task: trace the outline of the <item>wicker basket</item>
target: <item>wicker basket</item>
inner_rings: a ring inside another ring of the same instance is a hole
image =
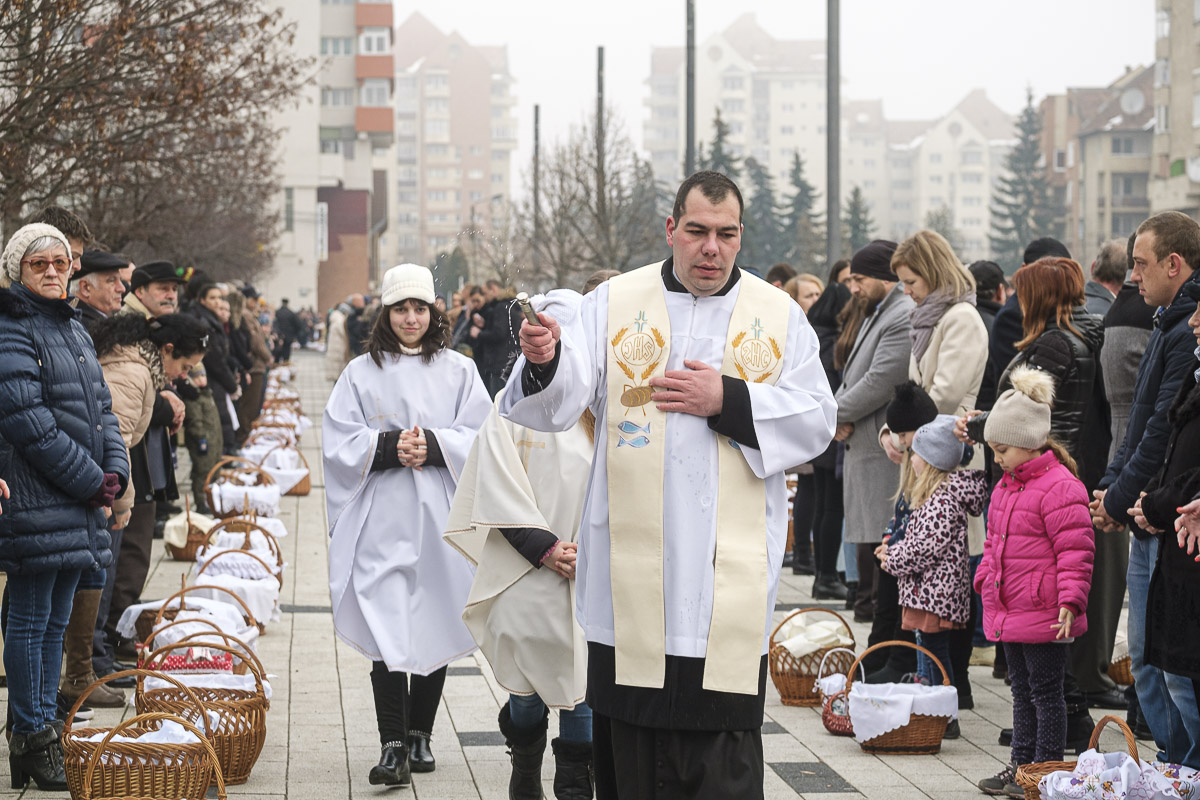
[[[244,540],[239,549],[246,551],[251,551],[251,534],[255,532],[259,533],[267,543],[268,548],[277,566],[283,568],[284,560],[277,538],[251,518],[238,517],[224,520],[214,525],[210,532],[210,543],[215,542],[221,533],[244,533]],[[207,545],[197,553],[197,558],[207,549]]]
[[[252,473],[256,475],[256,481],[254,485],[261,486],[274,485],[274,479],[254,461],[237,456],[225,456],[212,467],[204,479],[206,499],[209,507],[218,518],[225,519],[239,516],[242,512],[234,511],[217,514],[215,510],[218,506],[214,501],[213,493],[211,488],[214,483],[222,482],[222,476],[228,473]],[[239,464],[244,466],[233,466]]]
[[[1059,771],[1073,771],[1077,762],[1057,761],[1046,761],[1018,766],[1015,781],[1024,789],[1026,800],[1040,800],[1039,781],[1048,774]],[[1124,736],[1128,754],[1136,760],[1140,759],[1134,734],[1125,722],[1116,716],[1109,715],[1102,718],[1095,727],[1089,740],[1089,749],[1097,749],[1102,730],[1110,723],[1116,724]]]
[[[860,743],[862,751],[877,754],[910,755],[934,754],[939,753],[946,728],[952,717],[935,716],[912,714],[908,724]],[[848,672],[846,690],[848,698],[854,678],[854,673],[859,667],[864,657],[877,650],[892,646],[903,646],[917,650],[931,659],[942,673],[944,686],[952,685],[941,661],[928,650],[918,645],[899,640],[892,640],[869,647],[859,655]]]
[[[248,645],[222,631],[216,623],[211,620],[203,618],[171,621],[152,631],[148,639],[138,645],[139,668],[144,668],[143,664],[154,649],[153,643],[160,633],[173,627],[194,623],[205,625],[212,629],[212,632],[198,632],[184,636],[180,640],[189,640],[202,641],[200,637],[220,636],[227,640],[232,639],[246,647],[249,653]],[[232,670],[233,674],[243,675],[247,673],[248,667],[244,660],[235,660]]]
[[[848,668],[853,658],[854,639],[852,631],[843,617],[832,610],[816,607],[795,610],[776,626],[769,639],[768,663],[770,674],[784,705],[793,706],[815,707],[821,705],[821,699],[816,692],[815,683],[821,663],[828,651],[835,648],[823,648],[798,658],[794,656],[775,639],[785,623],[797,615],[813,612],[819,612],[832,615],[844,626],[851,639],[850,655],[839,654],[830,664],[836,669],[841,670]]]
[[[211,533],[205,531],[198,526],[192,523],[190,515],[190,503],[185,495],[184,502],[185,512],[187,519],[188,531],[185,545],[181,548],[168,543],[164,545],[175,561],[195,562],[197,550],[209,540]]]
[[[207,732],[208,720],[198,696],[188,688],[168,675],[157,676],[177,685],[187,716],[201,720],[205,730],[176,714],[164,713],[139,714],[111,728],[92,727],[72,730],[71,721],[86,697],[99,685],[127,676],[137,676],[139,680],[152,673],[142,670],[125,670],[110,674],[90,685],[80,696],[67,716],[61,740],[68,788],[73,800],[154,798],[158,800],[203,800],[214,778],[220,800],[226,799],[225,785],[217,754]],[[111,741],[117,735],[137,736],[155,729],[167,720],[173,720],[199,737],[199,742],[174,744]],[[97,734],[104,734],[105,738],[97,743],[84,740]]]
[[[312,489],[311,476],[311,468],[299,447],[292,445],[288,445],[280,444],[265,454],[263,458],[264,463],[269,455],[277,450],[293,450],[299,457],[300,461],[307,473],[296,485],[283,494],[286,496],[306,496],[310,494]]]
[[[260,556],[249,550],[224,550],[216,553],[203,564],[196,573],[197,582],[211,564],[218,559],[226,556],[232,554],[249,557],[260,564],[267,572],[267,576],[276,578],[281,588],[283,585],[283,577],[282,572],[275,574],[271,566],[264,560]]]
[[[247,625],[254,625],[258,627],[261,634],[265,630],[263,625],[257,621],[249,608],[242,599],[233,592],[223,587],[209,585],[201,586],[197,585],[185,586],[177,592],[164,600],[157,612],[143,611],[135,623],[136,632],[139,641],[145,642],[152,632],[159,627],[164,620],[173,621],[184,606],[184,599],[185,595],[200,588],[218,590],[231,596],[244,612],[244,620]],[[180,605],[175,608],[168,607],[169,602],[177,597],[180,601]]]
[[[262,683],[264,671],[258,659],[244,647],[240,649],[206,641],[204,647],[229,653],[238,658],[249,655],[250,669],[256,684],[256,691],[193,686],[188,688],[208,711],[217,713],[219,720],[209,736],[226,783],[232,785],[246,783],[266,741],[266,716],[269,706]],[[135,700],[138,713],[178,713],[189,705],[189,698],[176,686],[146,690],[144,684],[144,674],[138,677]],[[198,641],[182,641],[156,649],[147,660],[150,665],[172,650],[198,646]]]
[[[1131,656],[1127,655],[1114,661],[1110,665],[1107,671],[1108,676],[1116,683],[1122,686],[1130,686],[1134,684],[1134,677],[1132,673]]]
[[[844,736],[853,736],[853,726],[848,713],[848,692],[844,689],[831,695],[821,695],[822,715],[822,722],[827,731],[835,735]],[[819,692],[819,680],[825,676],[824,670],[827,660],[832,653],[848,653],[852,659],[855,653],[845,648],[835,648],[827,651],[818,669],[817,679]],[[834,708],[839,701],[843,705],[842,709]],[[865,679],[865,670],[860,664],[859,668]]]

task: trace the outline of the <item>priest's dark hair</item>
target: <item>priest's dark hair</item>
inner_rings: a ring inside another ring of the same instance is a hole
[[[446,313],[435,306],[413,298],[408,298],[413,302],[428,309],[430,318],[429,327],[420,342],[420,357],[423,363],[429,364],[435,355],[450,345],[452,337],[452,332]],[[382,307],[377,315],[367,341],[367,350],[377,367],[383,368],[383,354],[387,353],[399,355],[401,343],[390,323],[390,311],[395,305]]]
[[[711,203],[718,204],[722,202],[732,193],[738,201],[739,209],[739,224],[744,212],[744,200],[739,188],[728,176],[716,171],[706,170],[697,172],[685,179],[679,188],[673,205],[672,216],[678,225],[686,210],[686,200],[692,190],[698,188]]]

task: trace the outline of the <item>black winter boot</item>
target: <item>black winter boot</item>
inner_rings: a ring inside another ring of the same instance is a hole
[[[58,731],[51,725],[33,734],[14,734],[9,744],[9,759],[11,779],[11,787],[16,790],[24,789],[31,778],[40,790],[63,791],[67,789],[66,778],[60,753],[58,739]]]
[[[509,800],[544,800],[541,782],[541,768],[547,737],[548,708],[544,713],[542,721],[535,728],[517,728],[511,718],[509,706],[506,702],[501,708],[499,715],[499,727],[508,747],[512,765],[512,772],[509,785]]]
[[[840,581],[836,575],[824,573],[816,575],[811,593],[813,600],[845,600],[847,596],[847,586]]]
[[[588,742],[573,742],[555,738],[551,743],[556,765],[553,787],[556,800],[592,800],[594,795],[592,773],[592,744]]]
[[[382,746],[380,762],[370,770],[368,781],[372,785],[399,786],[407,786],[411,784],[411,775],[408,762],[408,752],[405,744],[398,741],[392,741]]]
[[[430,747],[431,734],[419,731],[408,731],[407,742],[409,758],[409,765],[412,772],[417,773],[424,773],[433,772],[436,768],[436,762]]]

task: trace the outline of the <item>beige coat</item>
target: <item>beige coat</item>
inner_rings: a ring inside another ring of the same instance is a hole
[[[910,357],[909,377],[920,385],[932,398],[940,414],[961,416],[974,409],[988,357],[988,333],[976,308],[968,303],[962,302],[950,306],[935,326],[927,349],[920,361]],[[982,555],[985,531],[982,517],[969,517],[968,530],[970,555]],[[969,466],[976,469],[984,468],[983,447],[978,445]]]
[[[128,450],[139,444],[147,431],[154,407],[156,392],[150,364],[137,346],[118,346],[99,360],[112,397],[112,409],[118,420],[121,434]],[[114,515],[130,510],[134,504],[134,488],[132,478],[126,490],[114,503]]]
[[[250,369],[250,374],[262,374],[266,372],[272,361],[272,353],[267,343],[266,336],[256,316],[251,313],[245,313],[243,318],[248,334],[250,355],[252,360],[252,365]]]

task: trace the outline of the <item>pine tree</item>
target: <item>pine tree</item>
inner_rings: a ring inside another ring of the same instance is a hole
[[[955,228],[953,211],[946,204],[927,212],[924,222],[924,227],[940,234],[948,241],[951,246],[961,257],[962,239],[960,232]]]
[[[875,223],[871,216],[860,187],[856,185],[852,190],[845,207],[843,215],[843,225],[845,230],[847,253],[852,254],[872,241],[875,228]]]
[[[1027,105],[1022,111],[1016,124],[1017,144],[1007,157],[1005,165],[1009,175],[1001,179],[993,198],[991,213],[993,231],[989,236],[993,259],[1009,272],[1020,266],[1024,248],[1032,240],[1051,233],[1053,224],[1048,184],[1041,161],[1041,143],[1042,120],[1040,111],[1034,106],[1031,89],[1027,94]]]
[[[730,132],[730,126],[722,120],[719,109],[717,107],[713,123],[714,131],[714,137],[707,156],[703,152],[703,144],[701,147],[698,162],[702,169],[720,172],[737,183],[741,169],[739,164],[740,158],[734,155],[729,148],[728,139]]]
[[[825,254],[825,239],[819,212],[815,210],[819,194],[813,185],[804,176],[804,162],[796,149],[789,173],[789,184],[793,192],[782,205],[783,218],[781,235],[783,256],[791,261],[801,271],[821,271],[817,268],[823,263]]]
[[[743,222],[745,226],[739,263],[757,267],[765,274],[767,268],[781,259],[785,252],[782,238],[781,217],[777,208],[772,178],[767,168],[752,157],[748,157],[745,161],[749,194],[746,198],[746,209]]]

